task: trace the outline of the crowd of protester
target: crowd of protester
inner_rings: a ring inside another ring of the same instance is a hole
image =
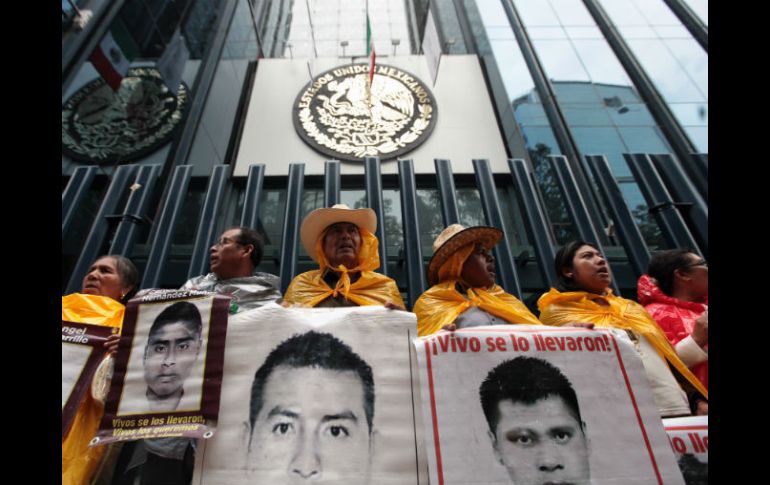
[[[482,325],[518,324],[612,328],[625,332],[638,350],[661,418],[708,414],[708,265],[700,256],[686,249],[660,251],[651,259],[648,272],[638,280],[638,303],[612,293],[612,274],[606,258],[595,245],[584,241],[569,242],[556,253],[554,266],[559,282],[537,300],[539,319],[520,300],[495,283],[495,260],[490,251],[503,238],[501,229],[486,226],[466,227],[454,223],[437,236],[427,274],[430,286],[413,305],[420,336]],[[340,307],[378,305],[397,311],[407,311],[395,281],[375,271],[380,265],[376,215],[370,208],[351,209],[342,204],[311,211],[300,226],[301,242],[318,269],[296,275],[282,297],[279,277],[256,271],[263,254],[263,241],[256,231],[242,226],[226,230],[210,248],[210,273],[190,279],[181,287],[231,295],[231,314],[253,309],[271,302],[304,307]],[[136,267],[125,257],[110,255],[97,258],[84,279],[81,292],[62,297],[62,320],[114,327],[116,334],[107,340],[107,363],[116,350],[126,302],[137,292],[139,279]],[[188,484],[192,477],[195,441],[184,437],[133,441],[113,453],[117,457],[110,473],[110,484]],[[72,427],[62,444],[62,484],[89,483],[103,457],[106,446],[88,447],[101,417],[105,392],[104,373],[97,372],[92,391],[81,404]]]

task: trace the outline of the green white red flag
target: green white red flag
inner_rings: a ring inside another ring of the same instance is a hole
[[[122,24],[115,23],[110,30],[105,35],[90,57],[90,61],[94,67],[104,79],[109,86],[115,91],[119,90],[122,79],[127,74],[131,61],[135,56],[138,50],[129,32],[124,28]]]

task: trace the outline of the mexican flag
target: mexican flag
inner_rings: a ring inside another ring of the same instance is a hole
[[[91,63],[112,89],[116,92],[120,87],[121,81],[128,71],[131,60],[138,54],[138,49],[130,34],[120,21],[116,21],[103,38],[93,53],[90,58]]]

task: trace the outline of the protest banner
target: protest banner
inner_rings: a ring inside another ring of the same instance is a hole
[[[662,420],[672,448],[675,454],[686,484],[691,485],[708,484],[708,416],[694,416],[690,417],[672,418]]]
[[[647,383],[642,363],[625,333],[609,329],[596,330],[522,325],[466,328],[452,333],[445,331],[415,340],[419,364],[426,439],[431,484],[511,484],[525,485],[549,483],[600,484],[683,484],[682,480]]]
[[[144,296],[135,298],[128,302],[111,385],[105,404],[105,411],[97,434],[90,446],[117,441],[184,436],[194,438],[207,438],[213,435],[219,408],[219,388],[221,384],[228,313],[230,297],[192,290],[153,290]]]
[[[105,354],[104,343],[114,329],[110,327],[70,322],[62,320],[62,439],[64,439],[68,432],[78,408],[90,388],[91,381],[97,368]]]
[[[365,485],[427,484],[427,466],[419,451],[424,446],[416,430],[420,422],[413,401],[419,398],[419,387],[412,387],[411,370],[416,363],[411,339],[417,335],[414,314],[377,307],[360,307],[329,309],[291,308],[271,304],[232,316],[229,320],[221,406],[217,434],[199,446],[193,483],[199,485],[268,483],[272,485],[310,481],[325,483]]]

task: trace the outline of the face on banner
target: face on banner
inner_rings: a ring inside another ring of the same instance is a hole
[[[212,313],[212,301],[208,299],[194,299],[151,302],[143,303],[139,306],[128,359],[125,379],[119,402],[117,415],[196,411],[201,408],[205,364]]]
[[[187,320],[181,320],[170,322],[157,328],[150,334],[145,351],[144,362],[144,376],[147,383],[147,394],[151,409],[161,411],[171,411],[175,409],[182,395],[184,383],[189,376],[200,350],[201,344],[201,327],[194,322]]]
[[[420,380],[431,480],[447,484],[588,485],[645,485],[651,483],[683,484],[660,425],[660,418],[649,390],[642,363],[625,333],[602,330],[521,325],[506,325],[439,333],[415,341],[421,373]]]
[[[416,361],[412,353],[412,337],[417,333],[414,314],[373,307],[329,309],[286,308],[274,305],[230,316],[217,435],[205,441],[205,453],[198,453],[194,482],[234,485],[327,483],[343,485],[401,485],[405,483],[428,483],[418,463],[418,423],[413,409],[414,389],[410,379],[412,363]]]
[[[371,440],[365,409],[364,384],[356,372],[307,367],[294,368],[281,365],[270,374],[262,391],[263,402],[254,426],[249,464],[255,470],[273,469],[278,472],[271,474],[271,483],[300,483],[306,480],[350,480],[358,484],[368,479],[370,465]]]
[[[517,485],[539,485],[547,483],[576,483],[587,484],[589,479],[588,449],[582,425],[575,417],[561,397],[553,395],[530,404],[505,399],[498,403],[499,420],[496,431],[492,436],[496,456],[506,469],[513,483]]]

